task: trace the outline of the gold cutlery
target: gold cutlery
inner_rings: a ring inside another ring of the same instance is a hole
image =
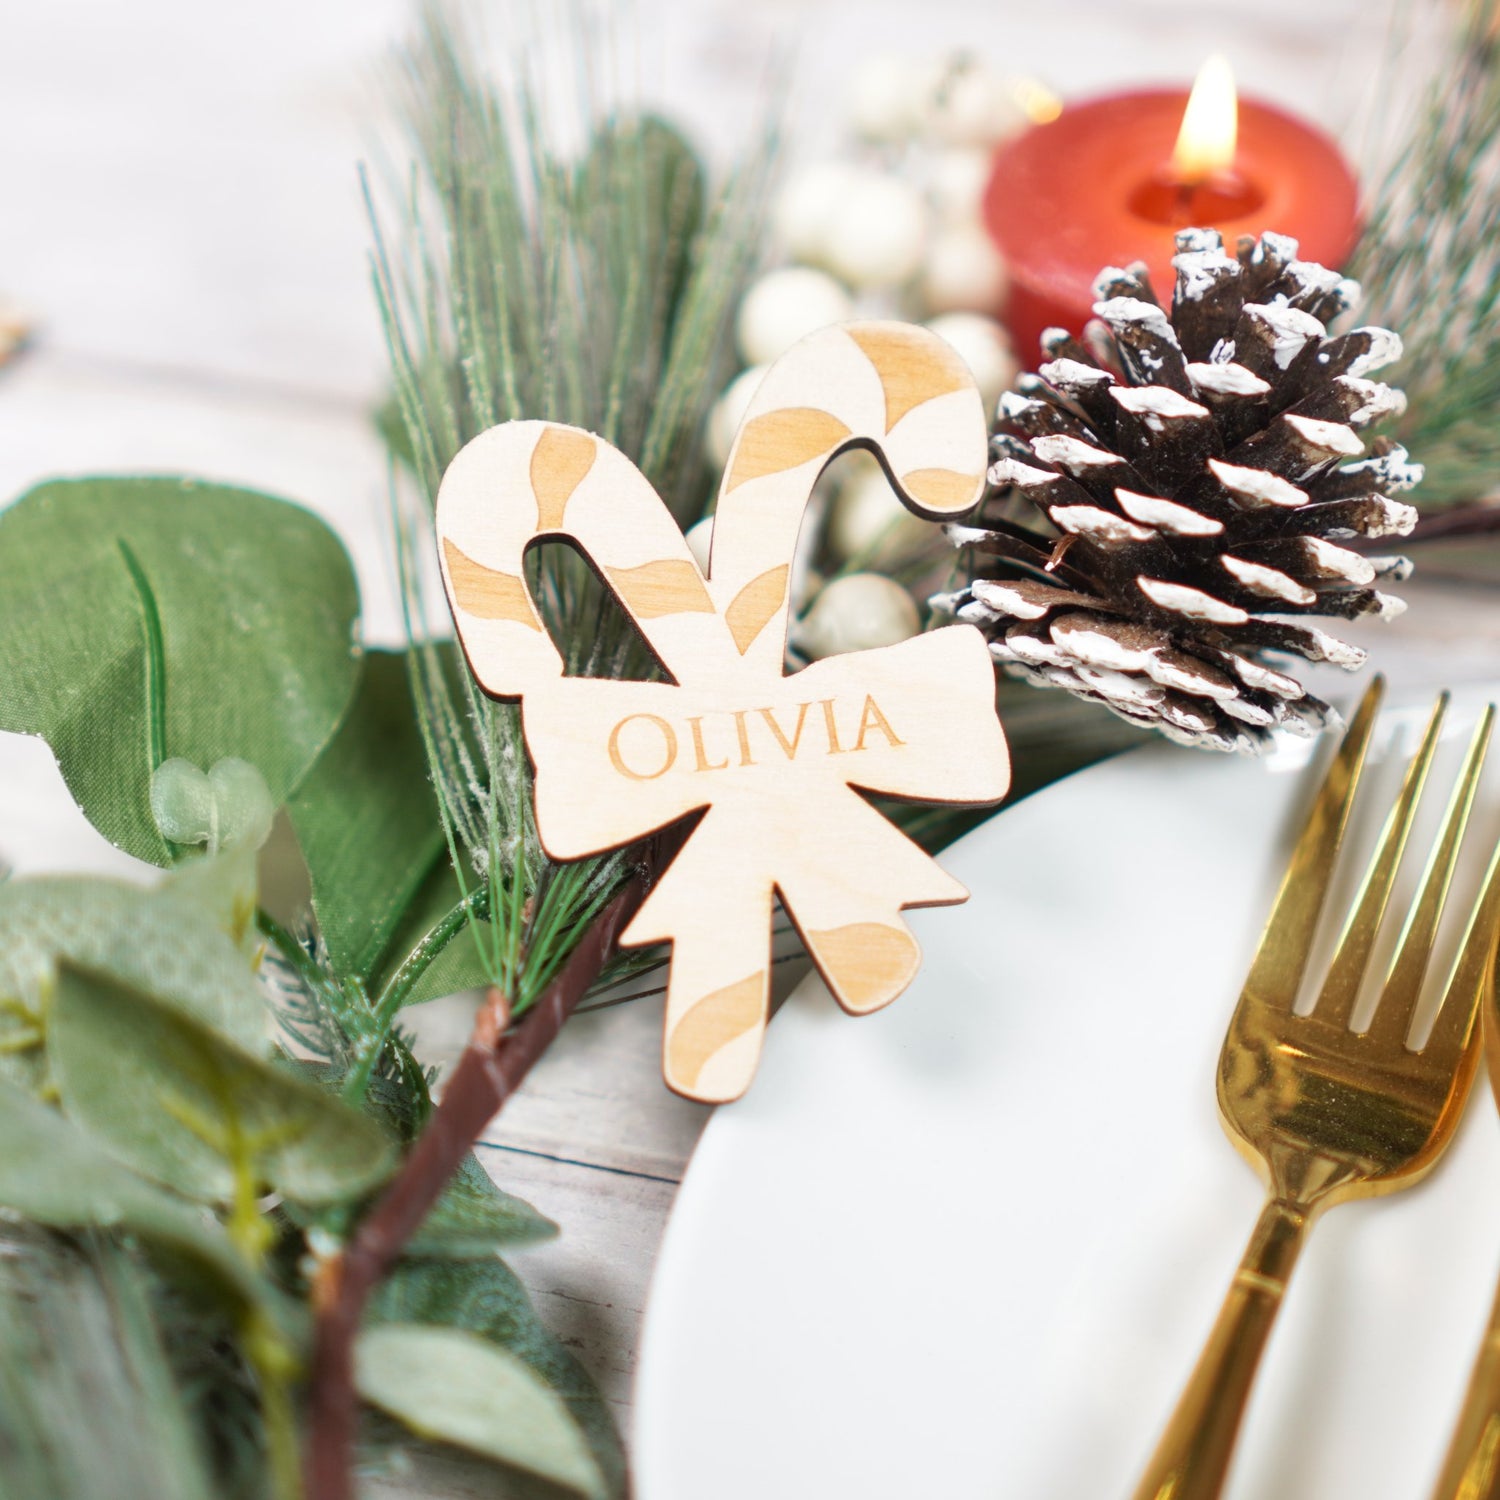
[[[1486,1330],[1475,1360],[1464,1402],[1433,1495],[1433,1500],[1500,1500],[1500,1289],[1497,1290]],[[1485,982],[1487,1001],[1483,1012],[1482,1031],[1492,1090],[1500,1108],[1500,997],[1497,993],[1493,966]],[[1500,846],[1496,848],[1491,867],[1491,878],[1500,859]]]
[[[1384,686],[1378,678],[1368,690],[1330,767],[1293,854],[1225,1040],[1218,1069],[1218,1107],[1230,1137],[1267,1184],[1267,1200],[1207,1343],[1134,1495],[1135,1500],[1207,1500],[1221,1492],[1256,1369],[1308,1228],[1323,1209],[1341,1201],[1391,1192],[1414,1183],[1430,1170],[1454,1131],[1478,1060],[1474,1034],[1478,1002],[1491,968],[1500,900],[1500,881],[1492,864],[1429,1035],[1418,1051],[1407,1041],[1491,732],[1494,709],[1486,709],[1476,728],[1370,1020],[1360,1032],[1352,1029],[1361,987],[1435,752],[1448,698],[1440,696],[1364,875],[1318,998],[1307,1015],[1294,1011],[1370,741]]]

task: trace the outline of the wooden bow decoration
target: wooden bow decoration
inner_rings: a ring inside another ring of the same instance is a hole
[[[988,438],[981,400],[966,367],[950,347],[923,329],[889,322],[830,327],[803,340],[769,369],[740,427],[720,490],[708,576],[702,574],[667,508],[630,460],[595,435],[561,424],[522,420],[491,428],[464,447],[445,474],[436,507],[443,577],[470,668],[489,695],[522,700],[525,737],[536,771],[536,823],[548,855],[565,861],[620,846],[703,808],[705,815],[621,939],[628,945],[672,941],[662,1066],[670,1088],[711,1103],[738,1097],[753,1078],[768,1011],[771,907],[777,892],[830,989],[846,1010],[863,1014],[895,999],[918,970],[921,951],[899,911],[966,900],[967,891],[867,803],[860,790],[961,806],[998,802],[1010,780],[987,646],[973,626],[949,626],[898,645],[831,658],[788,676],[784,670],[790,564],[814,481],[837,452],[858,444],[876,452],[906,504],[926,516],[958,515],[976,505],[984,482]],[[668,683],[570,678],[530,596],[521,567],[527,546],[543,536],[566,536],[585,551],[675,681]]]

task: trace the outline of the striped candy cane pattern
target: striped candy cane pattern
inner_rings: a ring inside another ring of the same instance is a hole
[[[963,900],[967,893],[853,789],[958,805],[997,802],[1008,786],[1007,750],[993,707],[993,674],[984,641],[971,626],[952,626],[895,646],[828,659],[788,677],[784,673],[791,561],[814,482],[833,456],[854,445],[876,453],[906,505],[932,518],[971,510],[982,490],[988,440],[982,404],[968,371],[950,347],[922,329],[888,322],[830,327],[800,342],[769,370],[738,431],[719,493],[709,571],[704,577],[665,506],[630,460],[591,433],[549,422],[510,422],[479,435],[456,456],[441,485],[436,520],[445,583],[464,651],[481,686],[494,697],[519,698],[536,776],[537,827],[550,856],[568,860],[622,845],[698,810],[705,815],[622,938],[628,944],[672,941],[663,1058],[670,1087],[713,1103],[738,1096],[753,1076],[768,1011],[770,909],[778,892],[834,996],[851,1012],[871,1011],[896,997],[916,972],[921,953],[899,911]],[[524,551],[541,536],[567,536],[586,553],[672,676],[671,684],[568,678],[523,579]]]

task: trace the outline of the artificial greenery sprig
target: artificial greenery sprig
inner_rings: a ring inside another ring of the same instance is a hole
[[[450,642],[428,636],[421,588],[430,502],[443,467],[466,439],[506,417],[552,417],[593,428],[634,458],[686,527],[712,495],[698,441],[762,223],[769,144],[760,141],[724,190],[711,194],[693,152],[669,126],[595,101],[579,156],[552,139],[540,98],[485,82],[454,29],[432,15],[405,73],[419,172],[376,256],[376,282],[391,348],[400,442],[419,497],[399,528],[411,644],[400,652],[360,649],[355,575],[330,528],[286,500],[184,478],[95,478],[42,485],[0,516],[0,729],[43,736],[85,816],[119,848],[172,872],[158,893],[94,882],[0,884],[0,1207],[43,1246],[104,1248],[65,1271],[115,1290],[138,1271],[153,1324],[141,1334],[138,1299],[79,1334],[51,1301],[12,1298],[0,1275],[0,1350],[49,1349],[48,1390],[109,1379],[117,1414],[171,1402],[173,1423],[142,1487],[178,1496],[291,1494],[299,1455],[325,1495],[347,1493],[357,1395],[421,1433],[462,1443],[600,1500],[626,1488],[618,1434],[584,1371],[546,1334],[498,1253],[555,1228],[494,1186],[468,1147],[594,982],[660,961],[613,945],[665,851],[644,847],[563,867],[544,858],[531,817],[531,783],[515,711],[479,695]],[[591,572],[567,551],[541,549],[532,585],[572,671],[649,676],[656,668]],[[261,781],[254,827],[281,808],[311,883],[311,913],[258,910],[254,882],[201,855],[239,829],[226,802],[249,768]],[[61,1432],[46,1403],[16,1401],[0,1414],[0,1450],[40,1458],[24,1472],[0,1457],[0,1488],[22,1500],[92,1500],[94,1469],[53,1461]],[[438,1104],[399,1027],[406,1005],[488,983],[473,1043]],[[1057,775],[1056,714],[1014,738],[1020,779]],[[482,1431],[449,1420],[480,1386],[495,1397]],[[504,1401],[513,1396],[539,1415],[520,1446]],[[238,1028],[270,998],[277,1040]],[[290,1400],[302,1431],[332,1444],[294,1456]],[[175,1142],[196,1169],[153,1155],[152,1141]],[[1074,746],[1061,758],[1069,769],[1099,752]]]
[[[406,112],[419,166],[416,189],[404,203],[404,254],[395,251],[372,204],[376,225],[375,286],[391,356],[402,449],[429,508],[447,465],[469,438],[506,419],[543,417],[592,429],[633,458],[686,527],[705,512],[713,490],[700,458],[700,433],[724,372],[728,331],[758,248],[769,146],[766,142],[709,207],[702,168],[686,142],[666,124],[585,98],[583,156],[575,159],[545,128],[543,103],[524,74],[508,98],[472,67],[472,50],[450,15],[429,10],[419,42],[405,60]],[[430,508],[398,520],[415,708],[460,897],[444,923],[466,920],[489,988],[467,1050],[396,1180],[319,1275],[306,1476],[311,1500],[346,1500],[355,1414],[353,1346],[363,1308],[484,1124],[496,1113],[618,950],[614,940],[644,895],[657,862],[645,847],[560,866],[542,851],[532,815],[532,776],[515,707],[488,700],[448,648],[424,635],[423,556],[430,543]],[[589,567],[568,548],[540,548],[528,582],[571,673],[648,678],[658,670],[636,632]],[[383,1026],[394,1014],[382,1001],[375,1009]]]
[[[1500,43],[1493,4],[1476,2],[1455,17],[1416,122],[1375,193],[1372,210],[1349,269],[1366,290],[1360,319],[1401,330],[1406,352],[1394,378],[1405,390],[1409,405],[1393,426],[1393,435],[1423,460],[1427,476],[1413,497],[1419,506],[1433,509],[1493,499],[1500,490],[1500,128]],[[1436,517],[1416,535],[1452,533]]]
[[[84,1270],[41,1231],[81,1236],[102,1287],[124,1286],[84,1328],[48,1299],[9,1298],[10,1282],[0,1273],[0,1357],[31,1345],[46,1350],[46,1378],[56,1390],[87,1380],[101,1388],[101,1409],[123,1421],[146,1397],[167,1407],[146,1425],[169,1436],[148,1466],[151,1493],[298,1500],[302,1390],[310,1360],[308,1304],[329,1251],[388,1179],[402,1146],[419,1133],[427,1080],[385,1067],[371,1079],[360,1109],[340,1097],[364,1024],[313,952],[284,963],[262,956],[245,919],[255,900],[253,847],[189,858],[153,890],[88,879],[17,880],[0,886],[0,995],[18,999],[39,1024],[9,1031],[0,1077],[0,1205],[7,1212],[7,1254],[23,1254],[76,1279]],[[482,1366],[541,1414],[510,1450],[504,1424],[483,1434],[484,1451],[599,1500],[618,1491],[622,1465],[612,1425],[582,1373],[547,1337],[494,1252],[556,1232],[536,1211],[500,1192],[466,1151],[458,1174],[436,1178],[418,1235],[403,1235],[383,1267],[388,1286],[360,1332],[359,1393],[426,1433],[443,1435],[461,1359]],[[26,1399],[0,1414],[0,1481],[14,1500],[93,1500],[92,1465],[71,1457],[56,1412]],[[479,1292],[504,1319],[495,1352],[474,1347],[476,1328],[450,1333]],[[267,998],[285,1025],[273,1044]],[[384,1360],[403,1361],[396,1381]]]
[[[706,511],[714,482],[700,458],[700,434],[727,360],[729,327],[759,249],[770,145],[763,141],[709,206],[702,168],[684,139],[664,123],[591,97],[583,100],[586,149],[580,161],[552,138],[545,104],[519,69],[509,97],[475,69],[472,45],[451,15],[431,9],[403,70],[405,111],[419,167],[416,189],[401,207],[403,251],[397,252],[376,211],[375,286],[390,353],[405,450],[429,505],[450,459],[469,438],[506,419],[541,418],[587,427],[633,458],[686,527]],[[413,639],[416,708],[459,882],[479,879],[490,886],[488,929],[477,928],[487,976],[521,1014],[567,953],[564,936],[628,876],[629,862],[613,856],[562,869],[544,858],[532,821],[530,775],[514,706],[494,704],[421,633],[428,614],[420,559],[432,545],[424,517],[402,525],[403,589]],[[532,590],[571,673],[643,677],[657,673],[650,653],[590,568],[570,548],[551,545],[537,550]],[[594,58],[574,58],[574,67],[590,74]]]
[[[258,1156],[276,1142],[216,1118],[193,1083],[175,1113],[143,1100],[103,1121],[88,1112],[119,1093],[109,1076],[46,1106],[54,1038],[44,1000],[0,976],[0,1123],[7,1145],[31,1138],[47,1173],[0,1176],[0,1207],[66,1233],[137,1234],[187,1249],[243,1304],[250,1284],[297,1308],[349,1308],[334,1387],[352,1415],[351,1374],[363,1395],[425,1432],[442,1434],[451,1399],[440,1342],[478,1296],[496,1310],[488,1385],[537,1398],[535,1381],[557,1394],[553,1477],[587,1494],[615,1495],[624,1481],[617,1436],[583,1373],[547,1340],[494,1249],[548,1227],[491,1186],[467,1145],[544,1048],[594,976],[652,961],[618,956],[612,940],[644,886],[643,850],[564,868],[544,859],[531,824],[529,774],[514,712],[478,695],[451,648],[414,628],[407,652],[359,650],[354,576],[338,540],[310,514],[275,498],[183,480],[98,479],[43,486],[0,515],[0,728],[46,737],[82,810],[114,843],[151,863],[208,869],[193,846],[218,842],[236,767],[252,768],[265,794],[255,823],[284,807],[312,884],[313,923],[284,924],[241,889],[235,915],[241,991],[256,961],[280,1012],[285,1056],[360,1145],[365,1170],[330,1198],[304,1203],[261,1175]],[[697,439],[760,223],[765,153],[709,208],[697,159],[666,125],[599,109],[581,161],[548,144],[532,119],[514,123],[440,20],[431,19],[409,75],[425,183],[444,229],[440,250],[379,261],[398,391],[424,494],[461,441],[504,415],[557,415],[612,433],[691,523],[711,494]],[[250,1488],[296,1486],[288,1393],[327,1345],[307,1330],[235,1315],[228,1328],[236,1357],[205,1376],[210,1406],[249,1414]],[[58,922],[105,943],[82,955],[126,964],[121,1015],[157,1016],[162,980],[136,958],[193,966],[210,937],[170,900],[158,922],[101,923],[101,890],[70,887],[40,911],[21,885],[10,899],[13,955],[44,951]],[[649,673],[650,662],[587,569],[563,553],[539,559],[537,592],[575,670]],[[96,1132],[145,1131],[227,1161],[220,1233],[147,1179],[134,1190],[79,1132],[76,1114]],[[500,982],[480,1016],[478,1045],[433,1112],[426,1078],[398,1031],[404,1006],[482,981]],[[395,1314],[429,1325],[377,1345],[424,1361],[407,1390],[351,1345],[365,1296],[380,1281],[363,1325]],[[63,1038],[89,1038],[87,990],[70,980]],[[256,1067],[238,1108],[295,1099]],[[365,1201],[393,1144],[410,1148],[400,1177]],[[194,1313],[182,1348],[223,1340],[218,1323]],[[499,1417],[482,1446],[501,1463],[516,1459]],[[230,1450],[202,1412],[191,1419],[207,1451]],[[133,1050],[89,1054],[105,1072]],[[415,326],[399,286],[420,288]],[[472,1338],[450,1362],[473,1369]],[[164,1021],[138,1035],[182,1038]],[[298,1391],[316,1410],[324,1382]],[[333,1483],[348,1485],[347,1447]],[[423,603],[407,589],[414,627]]]

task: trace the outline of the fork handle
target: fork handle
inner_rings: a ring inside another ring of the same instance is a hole
[[[1472,1370],[1461,1413],[1433,1494],[1433,1500],[1496,1500],[1500,1495],[1500,1289],[1498,1287],[1489,1322]]]
[[[1221,1494],[1254,1376],[1308,1226],[1307,1213],[1291,1205],[1271,1199],[1262,1210],[1244,1256],[1207,1341],[1187,1385],[1134,1494],[1134,1500],[1211,1500]]]

